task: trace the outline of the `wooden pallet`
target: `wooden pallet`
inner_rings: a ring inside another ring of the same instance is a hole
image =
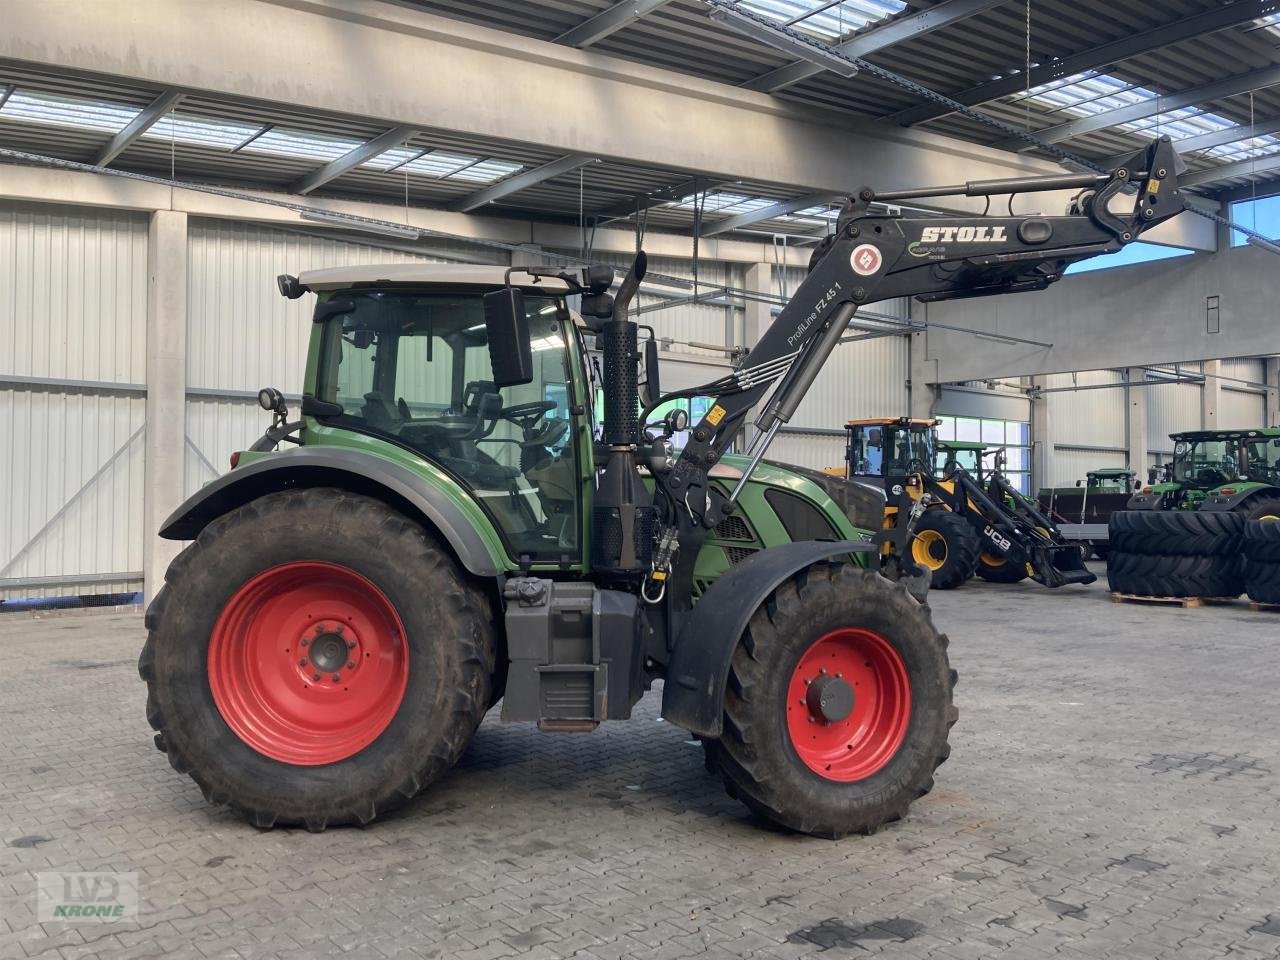
[[[1187,608],[1196,608],[1204,606],[1232,603],[1237,598],[1221,597],[1181,597],[1149,596],[1112,592],[1110,595],[1113,601],[1119,603],[1129,602],[1136,603],[1172,604]]]
[[[1250,609],[1254,611],[1263,612],[1280,613],[1280,604],[1258,602],[1256,601],[1250,601]]]

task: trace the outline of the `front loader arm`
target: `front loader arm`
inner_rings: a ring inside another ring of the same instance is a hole
[[[1107,175],[1068,175],[982,182],[881,194],[865,189],[845,204],[834,232],[818,251],[805,280],[733,375],[709,387],[718,398],[698,424],[676,463],[659,477],[655,500],[665,537],[658,551],[660,562],[675,556],[677,582],[691,575],[692,563],[705,533],[733,510],[733,501],[780,426],[788,421],[861,305],[902,296],[933,300],[1039,290],[1060,279],[1069,264],[1118,249],[1185,209],[1177,181],[1177,158],[1168,137],[1160,137]],[[871,211],[870,204],[944,195],[987,196],[1078,188],[1080,192],[1062,216],[909,216]],[[759,431],[750,448],[751,464],[727,498],[708,483],[708,471],[727,450],[749,413],[775,381],[777,386],[754,422]],[[1118,214],[1109,207],[1119,194],[1137,189],[1133,210]]]

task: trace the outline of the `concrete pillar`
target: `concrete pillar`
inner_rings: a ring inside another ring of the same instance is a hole
[[[1147,400],[1150,388],[1139,386],[1128,386],[1124,388],[1126,398],[1127,414],[1126,418],[1127,458],[1128,467],[1136,473],[1139,479],[1145,482],[1148,465],[1147,418]],[[1123,370],[1125,382],[1145,383],[1145,371],[1141,368],[1136,367]]]
[[[745,302],[743,335],[742,344],[749,348],[753,348],[772,321],[771,304],[767,302],[749,300]],[[773,268],[771,263],[754,263],[747,267],[745,277],[745,289],[769,294],[773,292]]]
[[[918,419],[929,419],[933,417],[939,393],[937,361],[926,357],[927,349],[927,334],[924,330],[909,334],[909,372],[910,382],[908,394],[909,416]]]
[[[1205,378],[1201,393],[1201,421],[1202,429],[1208,430],[1217,428],[1220,424],[1219,411],[1221,404],[1221,381],[1219,377],[1221,370],[1221,360],[1205,360],[1203,364],[1203,371]]]
[[[1054,448],[1051,418],[1048,398],[1043,395],[1037,395],[1033,392],[1030,399],[1031,417],[1032,461],[1029,490],[1033,493],[1042,487],[1051,486]],[[1031,388],[1043,388],[1048,385],[1047,378],[1038,376],[1031,378]]]
[[[1280,358],[1271,358],[1263,361],[1264,365],[1264,381],[1266,385],[1266,416],[1265,423],[1269,426],[1280,426]]]
[[[144,587],[146,602],[150,602],[163,583],[164,571],[182,547],[179,542],[160,539],[157,533],[163,521],[184,499],[188,230],[187,213],[159,209],[151,214],[148,244],[148,297],[147,301],[144,502]]]

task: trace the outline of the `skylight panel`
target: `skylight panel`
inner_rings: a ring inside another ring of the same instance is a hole
[[[704,213],[735,215],[752,212],[774,204],[776,201],[768,199],[727,193],[715,193],[706,197],[703,207]],[[669,205],[693,210],[699,195],[693,194]]]
[[[1280,151],[1280,137],[1267,135],[1245,139],[1237,142],[1221,145],[1199,152],[1200,156],[1212,157],[1228,162],[1243,161],[1273,155]]]
[[[477,183],[491,183],[509,176],[523,169],[523,165],[516,163],[494,159],[486,159],[466,167],[449,176],[448,179]]]
[[[1024,98],[1074,116],[1091,116],[1115,109],[1155,99],[1158,95],[1149,90],[1131,85],[1105,74],[1086,72],[1061,80],[1031,88]]]
[[[393,148],[364,162],[360,166],[381,170],[388,170],[406,163],[421,153],[420,149]]]
[[[138,108],[85,98],[18,89],[13,92],[0,111],[0,117],[30,123],[90,130],[115,134],[129,124],[140,112]]]
[[[437,150],[428,153],[404,165],[403,169],[415,173],[436,178],[446,178],[462,169],[478,162],[480,158],[476,157],[451,153]]]
[[[180,114],[170,114],[161,118],[141,136],[145,139],[167,141],[171,140],[181,143],[198,146],[232,150],[260,130],[261,126],[221,120],[213,120]]]
[[[265,153],[288,157],[328,162],[344,155],[364,142],[349,138],[277,128],[273,128],[244,148],[245,152]]]
[[[1280,12],[1254,21],[1255,25],[1261,28],[1267,33],[1274,37],[1280,37]]]
[[[739,6],[769,19],[828,41],[840,39],[866,26],[899,13],[906,9],[906,3],[897,0],[825,0],[741,0]]]

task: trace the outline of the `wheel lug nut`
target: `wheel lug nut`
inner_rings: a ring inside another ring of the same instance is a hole
[[[354,661],[348,661],[346,667],[349,671],[350,670],[354,669],[356,665]]]
[[[356,643],[352,640],[347,640],[347,648],[350,650],[356,648]]]
[[[313,673],[312,677],[313,681],[318,681],[321,679],[321,675],[318,673]]]
[[[304,667],[308,665],[308,658],[303,658],[299,660],[299,665]]]
[[[303,637],[300,642],[303,647],[308,646],[311,641],[309,637]]]
[[[335,626],[334,631],[339,636],[343,635],[344,627],[340,624]]]
[[[820,668],[819,672],[821,675],[825,675],[827,671],[826,670],[825,668]]]
[[[341,675],[336,673],[331,676],[331,680],[336,683],[341,681]]]
[[[835,674],[836,678],[841,678],[841,680],[843,676],[842,672],[838,672]]]

